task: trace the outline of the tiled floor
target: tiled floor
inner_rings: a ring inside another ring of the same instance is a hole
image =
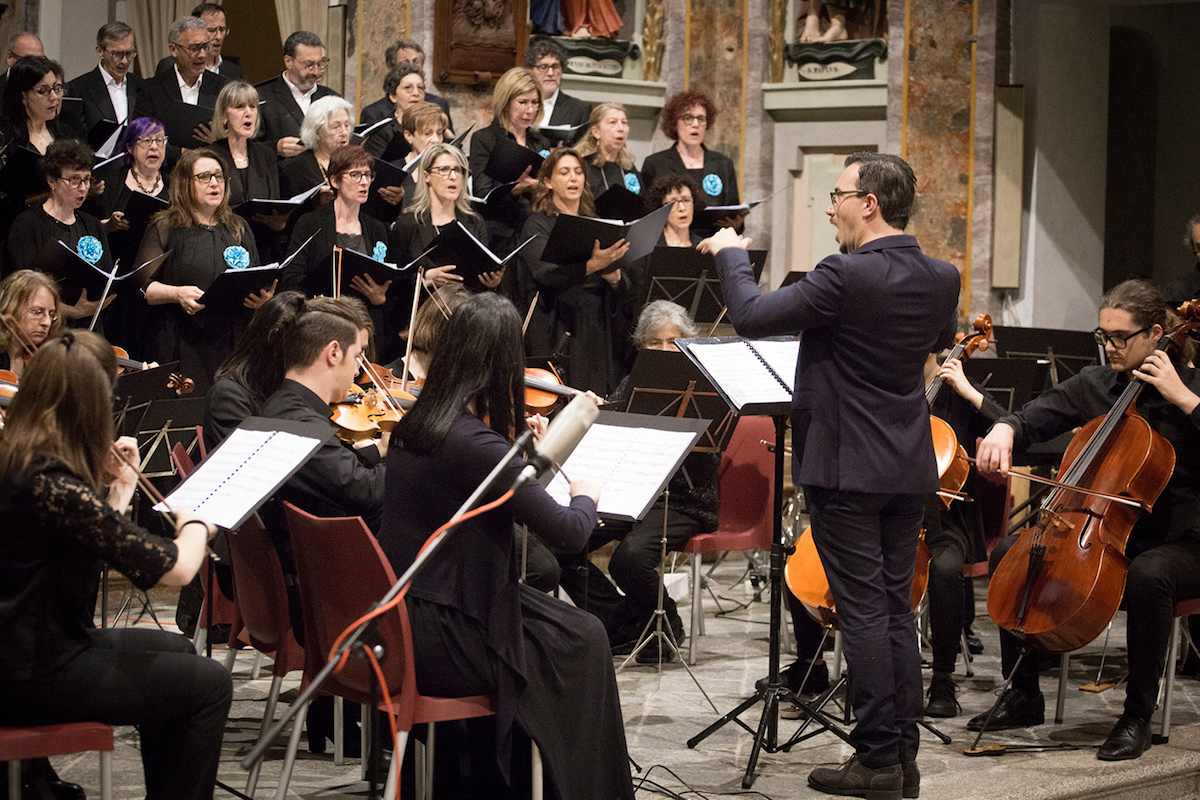
[[[1007,743],[1081,744],[1076,751],[1007,754],[1001,758],[968,758],[961,753],[974,737],[965,731],[965,720],[989,707],[998,683],[998,645],[994,627],[986,622],[981,583],[978,588],[979,631],[987,649],[974,660],[974,678],[958,677],[961,715],[936,723],[953,741],[945,746],[929,733],[923,736],[920,760],[923,798],[927,800],[981,798],[1142,797],[1200,797],[1200,684],[1189,678],[1177,679],[1172,740],[1135,761],[1113,764],[1098,762],[1093,754],[1119,714],[1124,692],[1119,689],[1098,694],[1081,692],[1078,687],[1094,679],[1102,645],[1100,641],[1071,660],[1064,724],[1052,724],[1053,706],[1057,696],[1057,666],[1042,676],[1047,702],[1047,724],[1034,729],[988,735],[984,741]],[[738,793],[751,748],[751,736],[731,724],[690,750],[684,743],[718,717],[679,663],[662,668],[631,666],[619,675],[630,753],[644,771],[642,775],[678,794],[693,789],[708,797]],[[766,673],[768,605],[754,602],[745,611],[716,619],[711,598],[706,600],[707,630],[695,675],[722,714],[752,693],[755,680]],[[760,796],[779,800],[822,796],[806,787],[806,776],[814,765],[840,763],[850,751],[831,734],[825,733],[786,752],[762,754],[753,788]],[[270,678],[248,681],[251,656],[240,655],[235,672],[235,698],[225,743],[220,779],[241,789],[246,777],[238,762],[254,740]],[[322,798],[365,796],[356,759],[335,768],[329,756],[309,756],[302,747],[288,796]],[[138,797],[142,792],[136,733],[120,728],[116,759],[117,798]],[[54,759],[61,775],[91,787],[98,786],[95,754]],[[1114,623],[1105,674],[1118,676],[1123,670],[1124,613]],[[278,777],[283,744],[272,750],[260,781],[258,797],[272,796]],[[717,581],[736,582],[742,572],[738,563],[719,567]],[[723,592],[732,600],[751,597],[750,583],[741,582]],[[169,596],[155,598],[160,620],[174,618]],[[761,705],[743,717],[753,727],[760,721]],[[798,724],[783,720],[780,736],[789,736]],[[659,796],[644,788],[638,797]],[[218,789],[217,798],[232,797]],[[687,601],[680,610],[687,620]]]

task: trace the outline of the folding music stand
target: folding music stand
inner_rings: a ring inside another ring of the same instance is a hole
[[[721,453],[728,443],[736,418],[721,396],[698,368],[681,353],[651,350],[643,350],[638,353],[628,380],[630,388],[629,398],[624,410],[629,413],[710,420],[710,425],[694,448],[696,452]]]
[[[648,260],[646,282],[648,303],[658,299],[666,299],[683,306],[698,325],[713,325],[722,315],[724,305],[719,276],[713,257],[690,248],[660,247],[655,248]],[[756,282],[760,279],[766,262],[768,250],[750,250],[748,253]]]
[[[1043,358],[1049,360],[1049,374],[1051,387],[1078,373],[1083,367],[1105,362],[1102,346],[1097,345],[1090,332],[1037,328],[995,326],[993,330],[996,343],[997,354],[1001,357]]]
[[[202,396],[159,400],[149,403],[136,428],[139,453],[143,453],[139,467],[148,478],[168,477],[177,475],[170,453],[176,442],[181,443],[190,455],[196,450],[198,439],[197,429],[203,422],[208,399]]]

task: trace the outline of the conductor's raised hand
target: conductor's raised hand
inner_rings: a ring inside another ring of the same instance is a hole
[[[739,248],[744,250],[749,248],[752,243],[752,239],[743,237],[730,227],[722,227],[710,237],[701,241],[696,247],[702,252],[714,255],[724,249],[731,247]]]

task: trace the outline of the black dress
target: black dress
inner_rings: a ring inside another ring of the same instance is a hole
[[[514,241],[516,232],[520,231],[530,212],[529,201],[526,195],[510,196],[488,204],[480,209],[487,223],[490,236],[489,248],[496,252],[509,252],[519,241]],[[515,142],[515,137],[495,119],[488,127],[476,131],[472,136],[470,144],[469,165],[472,182],[472,195],[482,198],[497,185],[497,181],[483,173],[492,152],[500,138],[507,138]],[[526,148],[546,156],[553,144],[535,129],[526,129]]]
[[[592,156],[587,162],[588,184],[594,198],[599,198],[610,188],[614,186],[622,186],[631,192],[644,198],[648,190],[648,186],[642,175],[635,167],[627,170],[623,169],[617,162],[607,161],[602,164],[597,163],[600,157],[598,153]],[[630,217],[636,219],[641,215]]]
[[[44,725],[86,720],[115,725],[139,725],[148,797],[211,798],[232,691],[229,676],[221,665],[195,654],[189,642],[179,635],[156,630],[124,629],[98,630],[91,626],[96,581],[102,560],[126,575],[137,588],[150,589],[176,564],[176,544],[150,534],[116,512],[83,481],[59,461],[39,456],[28,469],[0,484],[0,513],[7,522],[0,546],[0,662],[0,724],[11,726]]]
[[[714,206],[735,205],[740,203],[736,171],[732,160],[724,154],[704,147],[704,163],[701,169],[686,169],[676,145],[648,156],[643,163],[642,172],[646,186],[650,187],[658,177],[672,173],[682,173],[691,176],[701,188],[701,196],[695,199],[697,213],[691,229],[704,238],[713,234],[713,230],[705,227],[699,212],[702,206]]]
[[[180,372],[195,381],[197,392],[205,392],[211,387],[214,374],[232,350],[237,337],[247,322],[251,312],[244,308],[228,313],[205,310],[193,316],[185,313],[178,303],[150,306],[148,346],[153,359],[161,363],[178,360]],[[228,248],[238,246],[247,250],[251,265],[259,263],[254,239],[246,230],[239,239],[230,228],[195,224],[185,228],[169,228],[165,220],[158,220],[149,227],[138,255],[138,263],[143,263],[167,251],[172,251],[154,272],[142,277],[143,288],[154,280],[169,285],[193,285],[205,291],[228,266],[225,255]]]
[[[311,150],[306,150],[298,155],[282,160],[279,165],[279,189],[282,197],[292,197],[327,181],[327,176]]]
[[[595,507],[589,497],[575,497],[568,508],[559,506],[537,483],[528,483],[504,506],[462,524],[412,583],[407,600],[412,624],[418,689],[423,693],[445,696],[497,695],[496,744],[502,770],[507,774],[513,722],[535,740],[541,750],[552,795],[569,800],[581,798],[629,798],[633,797],[620,705],[610,652],[603,626],[593,617],[520,583],[513,534],[514,519],[524,522],[546,540],[568,551],[581,551],[595,522]],[[426,538],[447,519],[506,453],[510,444],[480,421],[464,411],[434,454],[418,455],[395,446],[389,453],[385,481],[384,523],[379,535],[380,545],[398,573],[409,566]],[[499,477],[497,487],[510,486],[520,466],[511,467]],[[586,714],[587,724],[580,725],[579,710]]]
[[[229,200],[230,206],[236,209],[239,205],[250,200],[279,199],[281,195],[278,158],[270,146],[258,141],[247,141],[247,166],[240,169],[235,166],[227,137],[212,144],[211,148],[219,155],[224,163],[230,195]],[[284,242],[280,241],[281,235],[260,222],[248,220],[255,239],[260,257],[265,264],[280,261]]]
[[[628,305],[632,300],[632,281],[624,270],[616,288],[598,274],[586,275],[586,263],[563,265],[542,261],[541,256],[554,224],[554,217],[535,212],[528,219],[520,235],[522,241],[531,236],[537,237],[521,251],[517,266],[521,268],[518,285],[529,281],[538,293],[538,300],[527,334],[527,352],[531,357],[544,358],[554,353],[567,333],[565,375],[567,384],[581,390],[591,390],[602,396],[613,393],[623,375],[614,343],[628,336],[630,315]],[[525,307],[515,298],[519,308]]]

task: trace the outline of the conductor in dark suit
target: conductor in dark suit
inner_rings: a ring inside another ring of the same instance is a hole
[[[66,96],[79,98],[82,102],[64,102],[62,114],[64,123],[84,136],[98,123],[104,120],[123,122],[130,119],[143,83],[142,79],[133,73],[131,68],[137,53],[133,29],[124,22],[116,21],[103,26],[97,31],[96,47],[99,63],[96,68],[70,81],[66,88]]]
[[[389,71],[401,63],[408,62],[414,63],[424,74],[425,54],[421,45],[415,39],[401,39],[388,47],[385,51],[385,63]],[[360,113],[359,124],[372,124],[393,115],[395,111],[395,105],[386,94],[382,98],[364,107]],[[454,127],[449,105],[446,99],[427,90],[424,101],[434,103],[446,114],[450,124],[446,131],[445,137],[448,141],[454,138]]]
[[[318,35],[308,31],[295,31],[284,42],[284,72],[278,77],[256,85],[263,103],[261,107],[262,121],[261,140],[273,147],[280,158],[296,156],[306,149],[299,137],[301,124],[312,102],[337,92],[319,84],[328,67],[329,60],[326,55],[326,49]]]
[[[200,18],[205,22],[209,38],[208,56],[206,62],[206,69],[223,77],[228,81],[244,80],[244,75],[238,64],[224,59],[222,55],[223,42],[229,32],[226,15],[223,7],[215,3],[205,2],[192,9],[191,15]],[[172,65],[172,59],[168,56],[161,59],[156,68],[156,75],[169,72]]]
[[[532,42],[526,53],[524,66],[533,70],[538,81],[542,97],[543,115],[537,124],[543,135],[571,147],[586,134],[592,108],[590,104],[562,92],[560,88],[566,59],[566,52],[559,44],[550,39],[538,39]],[[544,129],[548,125],[581,126],[572,131],[561,132]]]
[[[907,163],[892,154],[858,153],[848,157],[827,210],[842,252],[823,259],[805,280],[764,296],[759,292],[744,248],[750,243],[726,227],[700,246],[715,254],[732,323],[742,337],[802,333],[791,418],[796,483],[803,486],[815,541],[833,592],[855,695],[855,756],[839,769],[817,768],[808,777],[811,787],[832,794],[914,798],[919,787],[917,722],[922,718],[921,669],[910,598],[917,542],[925,501],[939,486],[922,367],[928,353],[953,343],[960,278],[955,266],[923,255],[914,237],[904,235],[914,196],[915,176]]]
[[[197,124],[192,131],[181,130],[179,124],[172,124],[172,103],[178,102],[213,109],[220,91],[227,81],[224,77],[206,70],[208,39],[207,25],[200,17],[188,16],[174,21],[169,32],[169,48],[174,61],[174,67],[164,74],[158,74],[144,83],[136,99],[133,117],[150,117],[163,122],[169,139],[168,154],[172,161],[178,157],[181,148],[197,148],[211,141],[211,134],[206,123]]]

